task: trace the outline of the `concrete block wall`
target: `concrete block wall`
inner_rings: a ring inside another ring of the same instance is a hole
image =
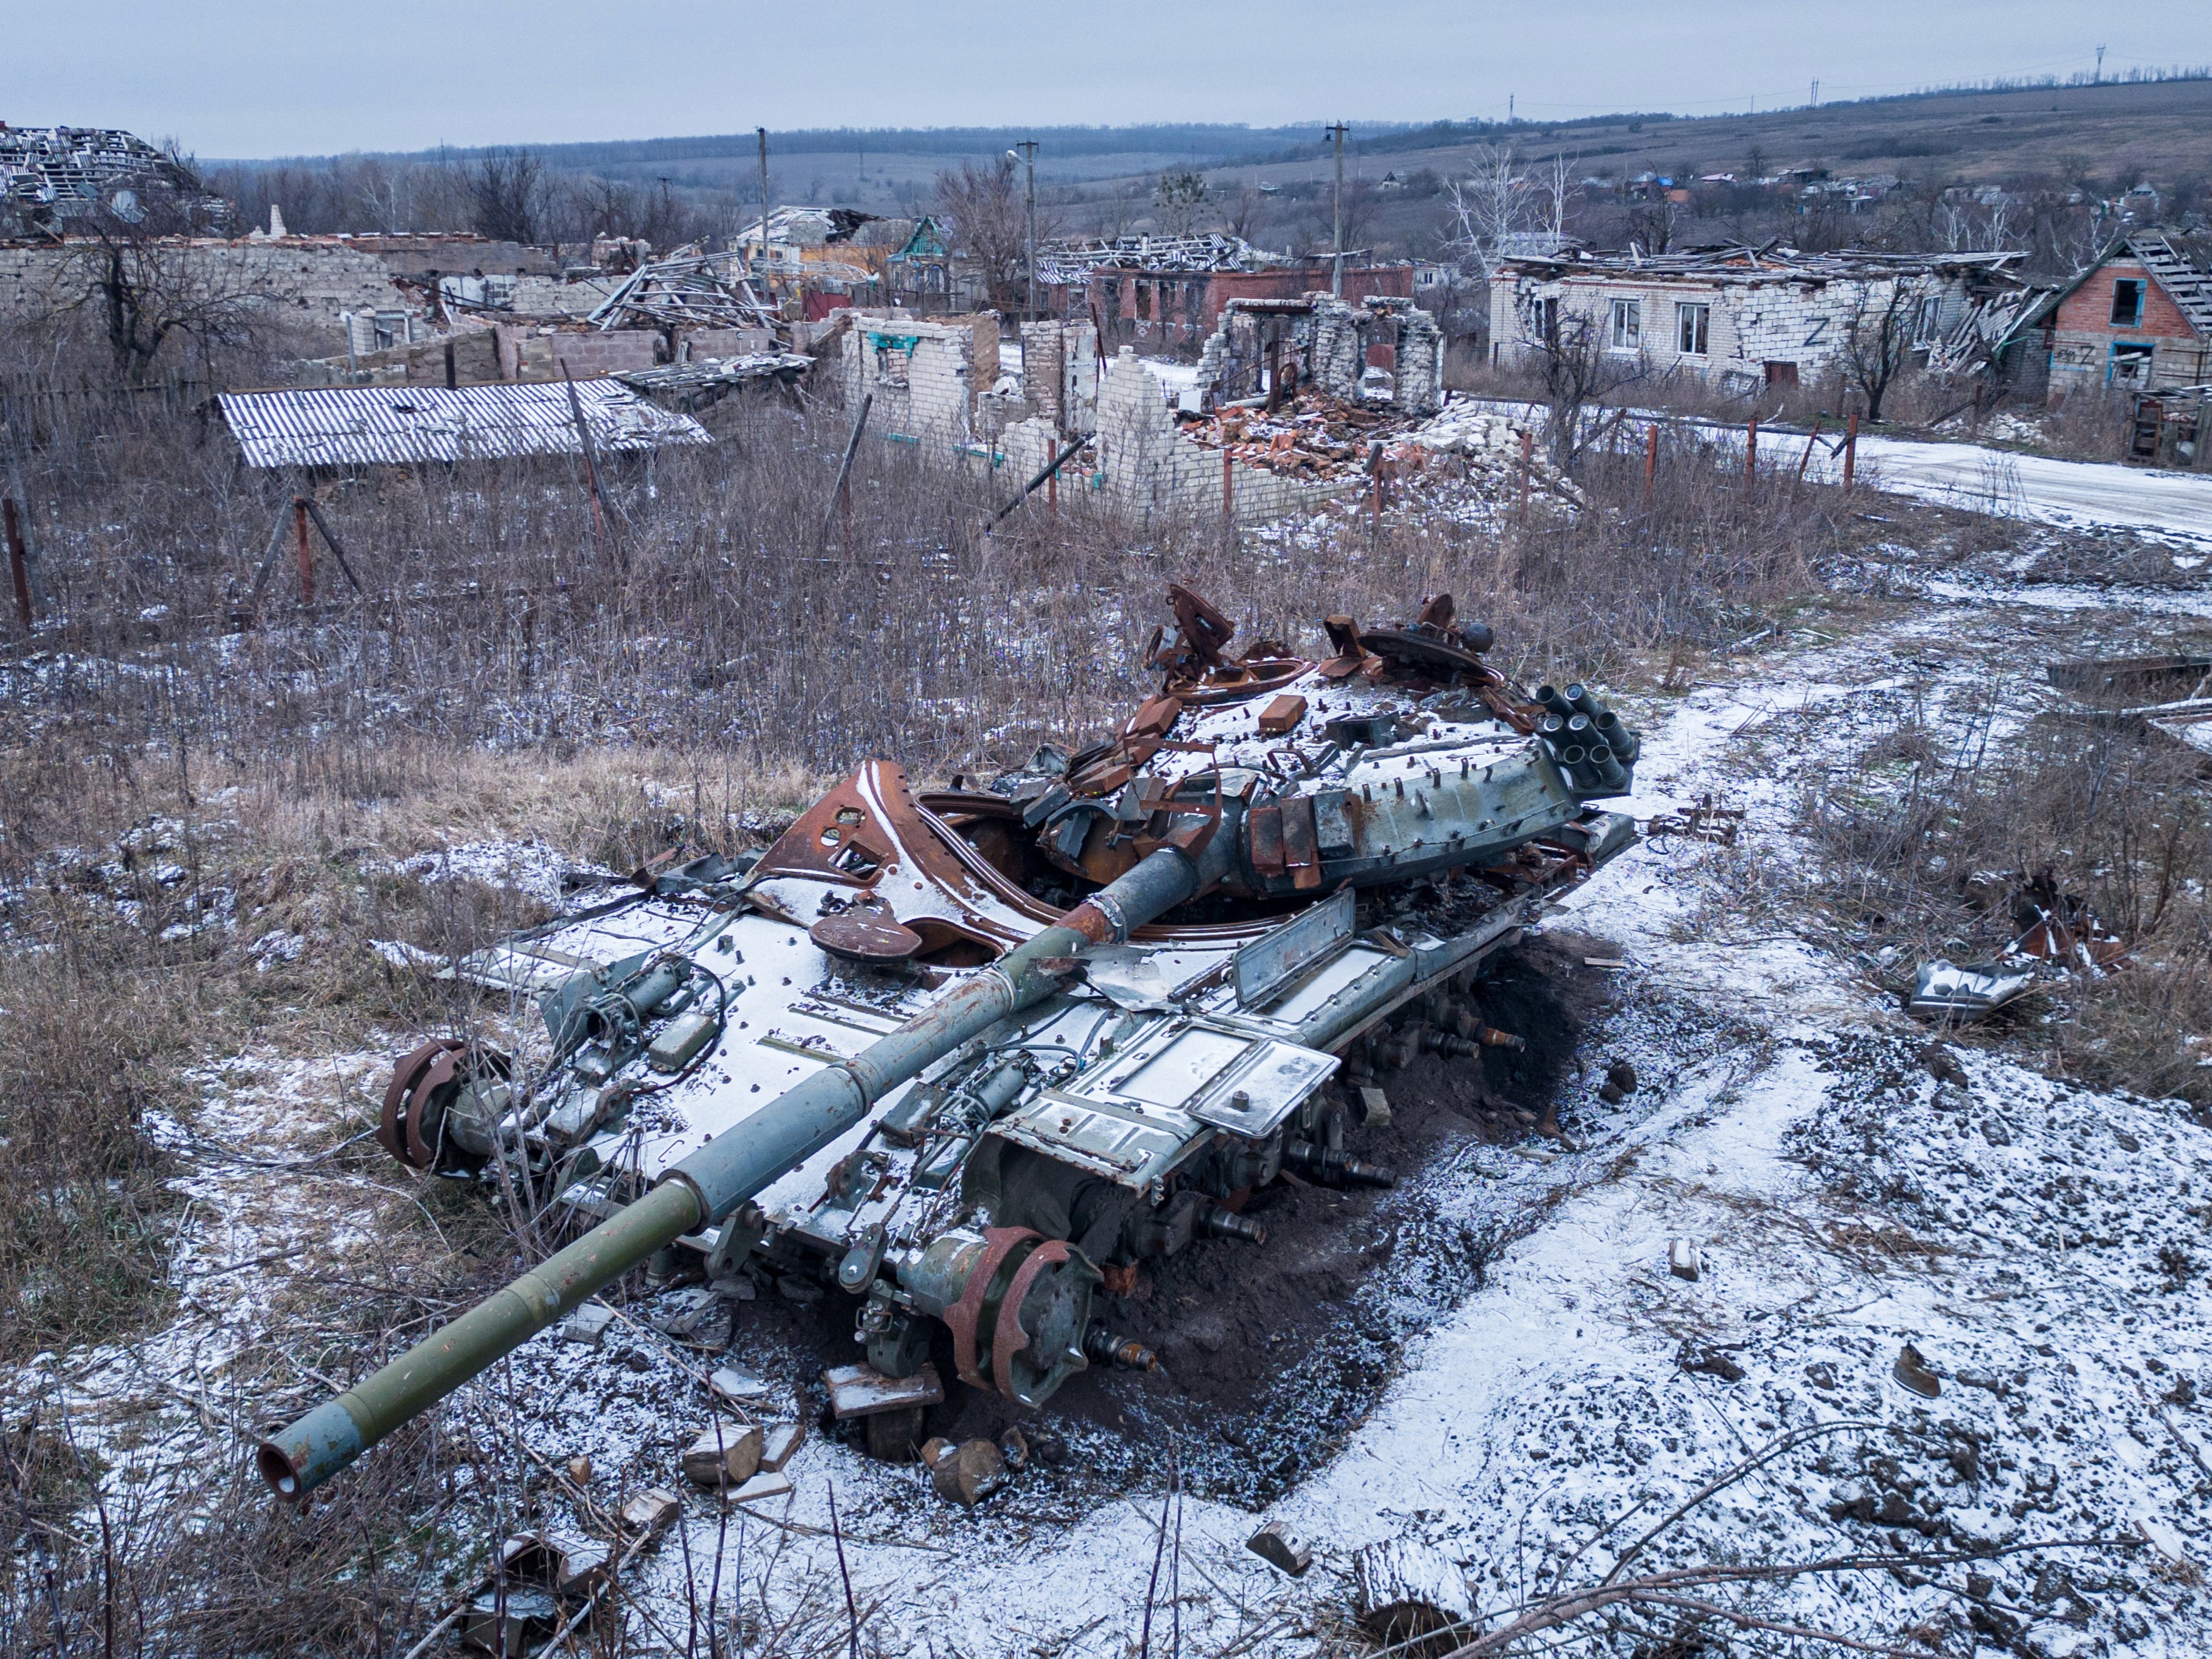
[[[1630,299],[1639,305],[1640,356],[1651,365],[1711,376],[1763,380],[1769,362],[1790,362],[1808,381],[1836,368],[1853,326],[1885,315],[1901,279],[1888,277],[1765,281],[1644,281],[1610,275],[1545,283],[1501,276],[1491,284],[1492,336],[1502,361],[1535,350],[1534,309],[1540,300],[1557,300],[1563,318],[1579,318],[1609,339],[1613,301]],[[1972,301],[1962,280],[1932,276],[1905,278],[1910,327],[1918,328],[1923,298],[1936,300],[1938,330],[1961,317]],[[1679,305],[1700,304],[1709,307],[1707,351],[1701,356],[1680,352]]]
[[[1203,447],[1183,438],[1167,404],[1160,382],[1127,346],[1110,360],[1098,394],[1097,465],[1104,476],[1104,492],[1122,511],[1144,522],[1173,515],[1217,516],[1224,506],[1223,454],[1219,450]],[[1362,481],[1338,484],[1298,480],[1232,460],[1228,472],[1231,511],[1240,520],[1257,522],[1314,507],[1358,491]]]
[[[774,349],[775,336],[766,328],[691,329],[679,335],[679,349],[688,344],[690,361],[757,354]]]
[[[567,282],[556,277],[526,275],[516,277],[513,302],[514,313],[519,317],[581,318],[588,315],[607,299],[623,279],[616,276]]]
[[[556,380],[562,378],[564,365],[568,377],[579,378],[653,368],[665,354],[665,343],[656,331],[617,331],[544,334],[502,325],[495,331],[500,341],[502,378],[519,380]]]
[[[869,427],[879,435],[911,438],[941,453],[969,439],[974,427],[972,354],[977,332],[975,324],[946,325],[872,316],[857,316],[844,341],[843,374],[847,405],[856,410],[863,396],[874,395]]]
[[[316,241],[193,241],[157,244],[151,256],[170,267],[180,285],[211,298],[243,297],[275,319],[330,337],[333,349],[344,349],[347,313],[421,309],[416,302],[397,289],[386,264],[374,256],[340,244]],[[67,245],[60,246],[0,248],[0,319],[29,322],[82,300],[91,289],[94,251]]]
[[[1091,433],[1097,428],[1098,379],[1096,328],[1090,323],[1067,324],[1048,320],[1021,325],[1025,408],[1069,433]]]

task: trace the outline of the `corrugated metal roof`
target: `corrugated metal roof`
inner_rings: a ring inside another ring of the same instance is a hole
[[[462,387],[366,386],[225,392],[217,400],[226,420],[252,467],[349,466],[577,453],[580,447],[567,383],[523,383]],[[604,452],[635,451],[670,444],[708,444],[711,435],[692,418],[660,409],[610,379],[574,382],[595,448]]]

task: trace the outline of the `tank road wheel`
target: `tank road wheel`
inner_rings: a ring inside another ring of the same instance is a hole
[[[397,1061],[385,1097],[376,1134],[379,1143],[400,1163],[412,1170],[473,1173],[485,1163],[485,1154],[466,1149],[448,1132],[447,1115],[464,1092],[483,1084],[503,1084],[511,1075],[512,1061],[499,1051],[448,1036],[427,1042]]]

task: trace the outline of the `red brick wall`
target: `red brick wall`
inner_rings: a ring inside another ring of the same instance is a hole
[[[1328,290],[1331,268],[1325,261],[1308,265],[1248,272],[1217,273],[1207,295],[1209,319],[1216,322],[1229,299],[1297,299],[1310,292]],[[1412,297],[1413,268],[1402,265],[1367,268],[1346,267],[1343,280],[1343,297],[1352,304],[1369,297]]]
[[[2055,326],[2062,331],[2103,334],[2128,339],[2149,336],[2189,339],[2194,336],[2187,319],[2154,277],[2150,277],[2141,264],[2132,260],[2115,260],[2097,270],[2058,307]],[[2114,282],[2121,280],[2147,281],[2142,321],[2135,327],[2115,326],[2111,321]]]

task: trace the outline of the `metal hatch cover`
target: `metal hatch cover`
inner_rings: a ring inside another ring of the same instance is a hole
[[[1338,1065],[1336,1058],[1298,1045],[1203,1020],[1170,1022],[1133,1044],[1098,1075],[1080,1081],[1069,1091],[1097,1102],[1173,1111],[1213,1127],[1252,1139],[1269,1133],[1328,1079]]]
[[[1266,935],[1239,950],[1235,958],[1234,976],[1238,1006],[1249,1009],[1261,1006],[1271,995],[1334,953],[1352,938],[1356,927],[1356,906],[1352,890],[1347,886]]]

